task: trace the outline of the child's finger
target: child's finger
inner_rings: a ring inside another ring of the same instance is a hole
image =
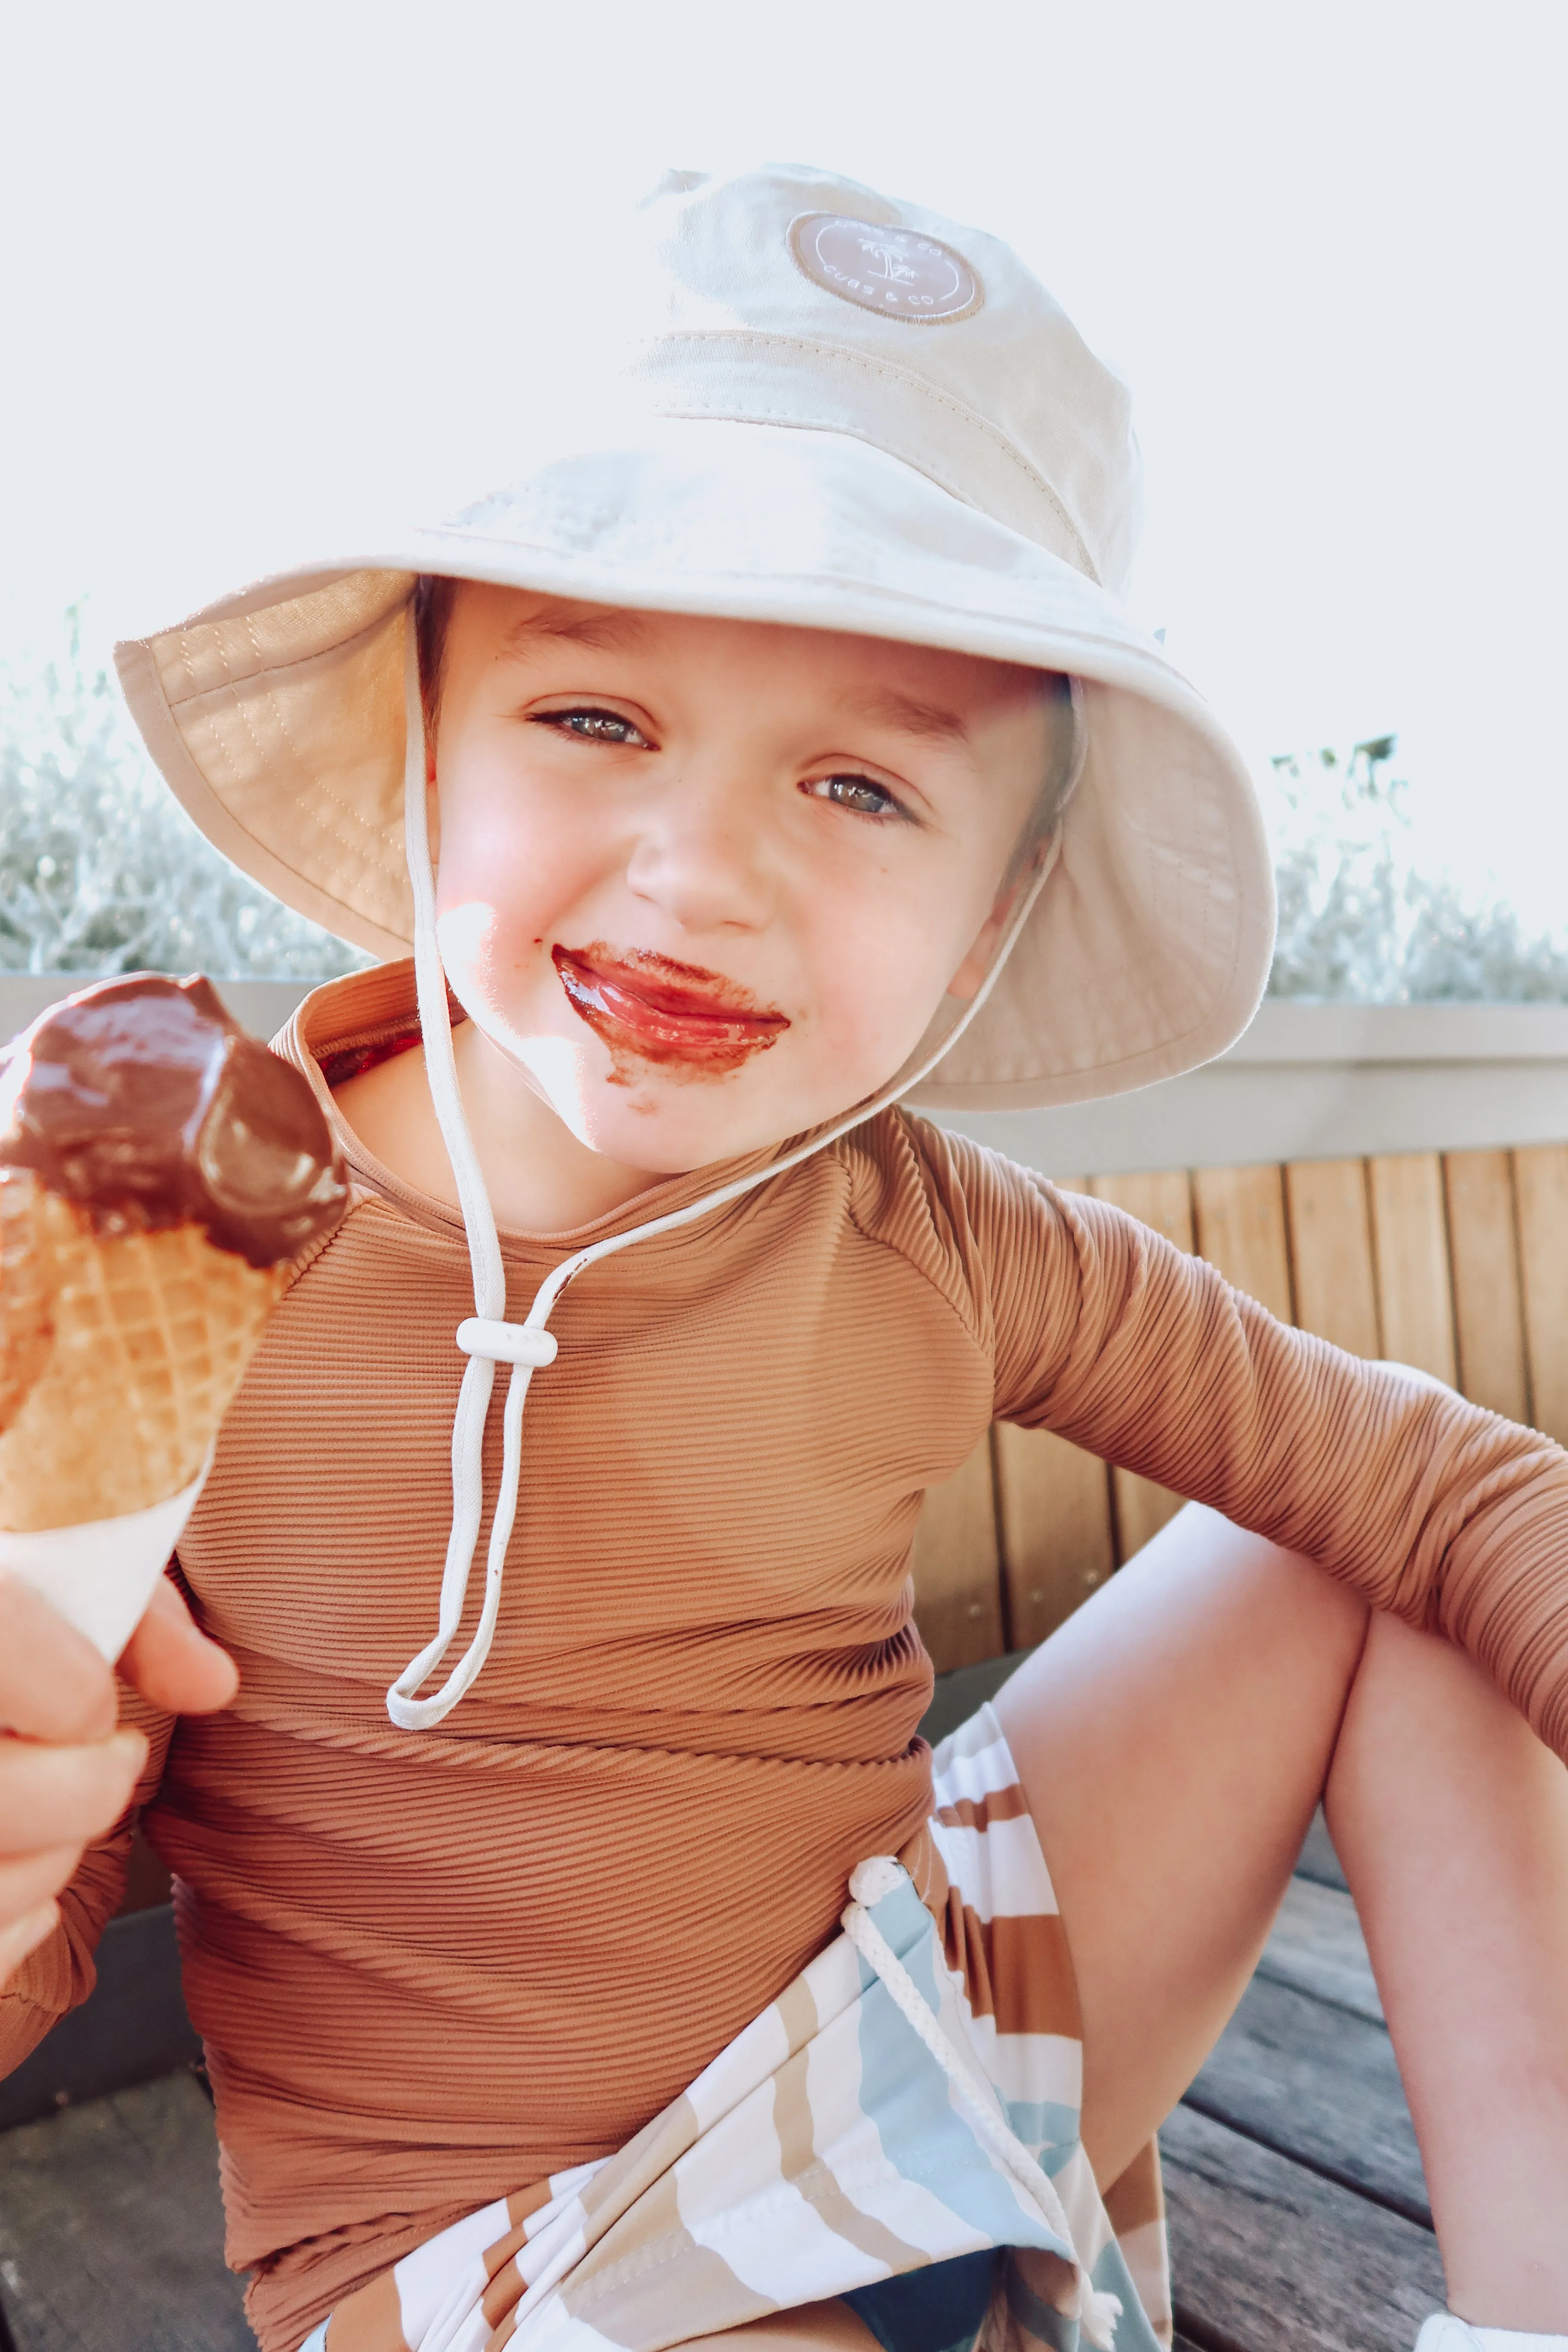
[[[50,1901],[0,1930],[0,1989],[31,1952],[43,1943],[53,1930],[58,1919],[58,1905]]]
[[[198,1631],[178,1590],[166,1577],[161,1580],[120,1662],[120,1673],[152,1704],[171,1712],[195,1714],[216,1710],[230,1703],[237,1687],[237,1672],[226,1653]]]
[[[140,1731],[125,1728],[105,1740],[89,1745],[65,1746],[16,1738],[0,1739],[0,1840],[10,1857],[37,1854],[60,1844],[85,1844],[109,1831],[125,1809],[147,1755],[147,1742]]]
[[[71,1743],[100,1741],[113,1730],[117,1711],[112,1675],[99,1652],[31,1587],[0,1570],[0,1727],[31,1739]]]

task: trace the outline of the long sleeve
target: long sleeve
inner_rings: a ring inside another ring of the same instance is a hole
[[[997,1418],[1053,1430],[1099,1455],[1215,1507],[1237,1523],[1312,1558],[1376,1606],[1448,1636],[1477,1658],[1557,1753],[1568,1758],[1568,1454],[1545,1437],[1282,1325],[1219,1276],[1110,1205],[1071,1194],[949,1139],[984,1282],[994,1349]]]
[[[121,1690],[121,1721],[142,1729],[149,1738],[149,1756],[126,1811],[108,1834],[87,1850],[75,1874],[59,1897],[60,1916],[55,1931],[22,1965],[0,1990],[0,2078],[14,2070],[43,2040],[57,2021],[90,1994],[97,1979],[93,1956],[104,1927],[119,1904],[125,1882],[126,1859],[139,1813],[153,1794],[163,1775],[174,1718],[154,1710],[124,1687]]]

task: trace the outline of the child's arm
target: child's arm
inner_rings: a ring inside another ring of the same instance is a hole
[[[195,1630],[174,1586],[164,1579],[120,1664],[132,1688],[120,1693],[118,1734],[113,1675],[94,1650],[29,1589],[0,1580],[0,2076],[18,2065],[62,2015],[92,1991],[93,1950],[120,1898],[135,1818],[161,1779],[175,1711],[203,1711],[226,1703],[234,1692],[233,1664]]]
[[[1544,1437],[1282,1326],[1215,1272],[1110,1206],[1006,1172],[1001,1224],[988,1237],[1000,1418],[1052,1429],[1100,1455],[1216,1508],[1239,1524],[1312,1558],[1377,1606],[1447,1635],[1477,1657],[1557,1753],[1568,1757],[1568,1455]]]

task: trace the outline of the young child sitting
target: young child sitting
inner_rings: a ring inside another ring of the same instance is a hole
[[[1568,2343],[1568,1473],[1558,1448],[1421,1381],[1294,1332],[1120,1213],[1052,1186],[905,1110],[1067,1102],[1144,1084],[1218,1053],[1250,1018],[1269,961],[1269,871],[1245,771],[1208,711],[1115,601],[1136,533],[1137,472],[1123,394],[1005,246],[822,174],[773,170],[721,182],[673,174],[647,209],[653,319],[615,412],[460,517],[250,592],[123,650],[125,687],[155,758],[208,835],[289,903],[395,961],[316,991],[279,1042],[328,1104],[353,1173],[355,1205],[286,1297],[235,1405],[177,1565],[125,1658],[127,1729],[87,1647],[24,1591],[2,1591],[0,2064],[14,2064],[86,1990],[136,1812],[174,1871],[187,1988],[216,2095],[229,2243],[265,2352],[482,2352],[482,2347],[1029,2348],[1170,2341],[1154,2136],[1240,1998],[1320,1798],[1358,1902],[1419,2136],[1454,2313],[1422,2330],[1424,2348]],[[959,1466],[993,1418],[1050,1430],[1196,1499],[936,1755],[916,1737],[931,1676],[912,1622],[908,1554],[924,1489]]]

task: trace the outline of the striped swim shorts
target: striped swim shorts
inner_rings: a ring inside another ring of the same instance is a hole
[[[1101,2200],[1079,2137],[1082,2053],[1076,1986],[1056,1898],[1005,1739],[988,1706],[941,1745],[933,1760],[934,1810],[903,1853],[857,1871],[841,1935],[658,2116],[616,2156],[531,2185],[466,2216],[343,2301],[300,2352],[656,2352],[804,2306],[841,2303],[885,2352],[1150,2352],[1171,2343],[1170,2274],[1155,2144]]]

